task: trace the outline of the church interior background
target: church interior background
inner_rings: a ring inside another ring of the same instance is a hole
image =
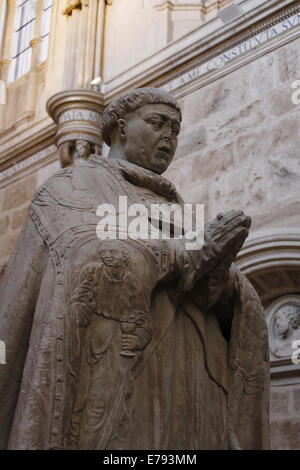
[[[0,0],[0,268],[2,274],[27,214],[27,207],[37,187],[64,164],[64,149],[78,139],[84,140],[89,148],[106,157],[108,149],[100,139],[101,116],[106,105],[128,89],[145,86],[163,87],[178,99],[183,109],[182,131],[174,160],[166,174],[188,203],[205,203],[206,217],[211,219],[220,211],[240,208],[253,218],[250,235],[238,257],[237,264],[255,286],[265,308],[270,340],[271,386],[271,440],[273,449],[300,449],[300,367],[292,361],[287,345],[300,339],[300,106],[299,93],[296,88],[300,86],[300,1],[288,0]]]

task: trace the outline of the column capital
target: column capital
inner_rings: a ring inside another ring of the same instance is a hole
[[[102,122],[102,117],[104,108],[103,95],[97,91],[85,89],[75,89],[61,92],[54,95],[48,100],[46,107],[48,113],[57,125],[57,130],[55,138],[55,142],[59,150],[60,158],[62,167],[68,166],[73,164],[76,157],[76,145],[77,141],[81,141],[87,149],[87,155],[91,153],[100,155],[102,147],[102,134],[101,130]]]

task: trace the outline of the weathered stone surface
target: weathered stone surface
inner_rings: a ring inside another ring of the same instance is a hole
[[[279,156],[269,157],[268,162],[272,179],[274,192],[272,194],[273,200],[287,199],[294,193],[298,194],[299,190],[300,178],[300,162],[291,159],[285,158],[283,154],[282,156],[278,155]],[[276,192],[276,188],[280,189],[284,189],[284,192]]]
[[[263,124],[266,119],[264,108],[264,103],[260,100],[255,100],[255,101],[238,110],[229,108],[228,112],[219,117],[211,124],[207,126],[209,139],[212,142],[218,143],[232,141],[237,136],[248,132],[258,128],[258,126]]]
[[[18,237],[18,233],[13,233],[9,232],[11,233],[5,235],[0,238],[0,258],[7,258],[12,252]]]
[[[262,131],[248,133],[238,137],[235,144],[235,151],[236,161],[242,164],[253,162],[259,158],[263,157],[266,153],[266,148],[267,144],[266,137],[266,131],[265,129]]]
[[[300,43],[299,38],[298,40],[279,49],[278,53],[279,63],[279,78],[280,82],[290,82],[299,79],[300,66],[299,68],[300,58],[299,49]]]
[[[276,74],[277,58],[274,54],[267,54],[269,55],[260,58],[251,64],[250,75],[250,92],[253,97],[261,97],[264,93],[268,92],[275,87]]]
[[[191,178],[191,182],[195,182],[197,181],[201,184],[202,179],[209,177],[217,178],[221,172],[225,172],[233,169],[234,165],[233,144],[228,144],[218,148],[209,150],[205,150],[194,156],[192,161]]]
[[[228,173],[223,173],[214,181],[213,186],[212,213],[216,214],[220,211],[226,211],[239,207],[243,210],[247,210],[247,213],[252,213],[265,203],[268,197],[268,190],[265,183],[266,173],[266,165],[264,161],[261,160],[257,162],[249,165],[245,165],[240,168]]]
[[[2,212],[2,206],[4,193],[4,189],[0,189],[0,209]]]
[[[290,417],[285,419],[271,420],[271,448],[275,450],[299,450],[300,448],[299,438],[300,432],[300,423],[299,419]]]
[[[290,199],[280,200],[284,195],[283,191],[277,191],[277,195],[270,191],[269,196],[270,201],[258,209],[260,210],[254,212],[255,216],[252,219],[252,224],[251,228],[253,232],[257,230],[262,231],[273,231],[277,232],[280,229],[287,229],[292,231],[297,230],[300,225],[300,200],[295,200],[295,196],[288,198]],[[276,197],[276,204],[273,203]]]
[[[32,197],[34,192],[36,189],[36,176],[37,175],[33,174],[7,187],[5,190],[3,202],[3,210],[9,210],[21,206],[29,202]]]
[[[181,192],[186,185],[192,177],[192,168],[194,156],[193,155],[189,155],[183,159],[178,158],[173,160],[170,166],[163,175],[167,178],[175,185],[177,190]]]
[[[207,118],[212,119],[217,115],[225,111],[228,113],[233,107],[237,108],[243,105],[247,100],[251,98],[249,91],[249,75],[247,71],[243,72],[239,71],[239,73],[234,72],[230,78],[231,79],[226,78],[221,81],[218,81],[185,97],[183,101],[183,110],[184,118],[182,124],[184,130],[189,126],[197,122],[204,124],[202,120]]]
[[[228,98],[230,91],[223,86],[225,85],[217,83],[219,84],[214,84],[204,90],[204,88],[186,97],[183,103],[183,111],[188,110],[188,112],[184,112],[184,118],[182,124],[183,131],[188,126],[197,122],[200,124],[203,119],[215,112],[219,112],[221,105],[224,109],[224,101]]]
[[[280,89],[276,89],[272,91],[267,95],[268,107],[272,116],[280,116],[289,112],[295,110],[296,106],[292,101],[292,94],[295,90],[291,89],[291,85],[290,83],[284,87]]]
[[[293,394],[294,408],[296,412],[300,412],[300,388],[298,388],[293,390]]]
[[[27,207],[24,207],[13,212],[11,216],[11,221],[10,226],[12,230],[18,229],[23,225],[28,214],[28,212]]]
[[[271,126],[263,130],[260,136],[259,141],[264,140],[265,144],[265,155],[268,157],[273,157],[277,155],[280,155],[284,161],[289,157],[297,159],[300,163],[300,122],[298,118],[293,116],[277,121]],[[264,139],[262,138],[264,133]]]
[[[0,263],[0,281],[3,276],[7,265],[7,264],[8,263]]]
[[[190,131],[185,133],[182,138],[178,145],[176,152],[176,158],[180,158],[185,157],[191,153],[197,152],[205,148],[207,143],[206,130],[205,126],[197,126]]]
[[[285,389],[284,391],[281,391],[277,389],[271,388],[270,401],[270,407],[271,415],[273,416],[282,415],[286,415],[289,413],[291,404],[291,399],[290,395],[291,395],[290,391]]]
[[[4,235],[7,230],[9,225],[9,215],[7,214],[1,217],[0,218],[0,235]]]

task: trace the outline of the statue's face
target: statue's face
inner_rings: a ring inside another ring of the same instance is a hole
[[[278,312],[276,316],[275,323],[279,336],[283,336],[287,333],[289,325],[290,310],[288,306],[286,309],[283,309]]]
[[[151,104],[143,106],[137,110],[127,115],[125,118],[126,123],[124,129],[125,136],[124,143],[124,150],[128,161],[159,174],[163,173],[169,166],[174,156],[177,145],[177,139],[180,129],[180,116],[178,111],[174,108],[168,105],[162,104]]]
[[[90,150],[90,146],[89,142],[82,140],[77,140],[75,144],[75,148],[77,153],[79,157],[84,157],[89,156]]]
[[[102,246],[99,252],[102,260],[104,264],[110,267],[122,267],[126,265],[126,258],[123,253],[122,250],[117,249],[115,245],[108,242],[102,244]]]

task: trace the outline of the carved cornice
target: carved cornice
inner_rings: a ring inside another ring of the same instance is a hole
[[[239,19],[241,27],[239,32],[231,37],[222,41],[221,42],[221,46],[216,45],[211,48],[207,47],[208,51],[200,55],[200,58],[192,62],[188,66],[180,68],[180,71],[174,73],[173,77],[166,78],[156,83],[156,86],[163,86],[168,83],[173,81],[202,65],[207,63],[213,59],[250,40],[256,36],[268,30],[292,16],[300,12],[300,2],[297,0],[292,3],[292,5],[288,6],[280,11],[281,12],[276,11],[271,15],[258,21],[256,25],[247,25],[244,16]],[[218,69],[211,71],[211,74],[218,73]],[[177,97],[177,92],[172,91]],[[266,44],[270,43],[272,41],[268,40]],[[230,68],[230,62],[226,65]],[[191,92],[193,90],[190,89],[187,91]],[[243,60],[242,55],[241,58]]]
[[[282,385],[288,385],[299,384],[300,380],[299,365],[292,364],[291,358],[282,359],[271,361],[270,368],[270,372],[272,384],[277,386]]]
[[[158,11],[162,11],[167,9],[171,11],[193,10],[198,10],[205,15],[206,11],[206,10],[205,6],[201,3],[196,3],[188,2],[178,4],[170,0],[166,0],[158,3],[153,7]]]
[[[264,270],[282,267],[293,266],[300,266],[300,231],[295,233],[295,229],[291,227],[290,231],[286,230],[285,233],[274,233],[256,238],[247,241],[237,257],[237,263],[240,269],[247,275],[264,271]]]
[[[15,141],[11,139],[8,141],[2,147],[0,162],[0,172],[3,172],[39,151],[52,144],[56,130],[55,124],[50,122],[50,118],[48,117],[40,123],[36,123],[36,126],[29,127],[22,139],[23,140],[18,139]],[[17,130],[16,130],[16,137],[18,137]]]
[[[277,231],[248,240],[238,255],[236,262],[238,266],[254,285],[265,307],[268,307],[273,300],[280,296],[291,294],[295,294],[300,292],[300,232],[292,227],[281,232]]]
[[[58,120],[60,115],[64,112],[73,107],[80,107],[92,110],[99,113],[102,113],[104,108],[104,97],[100,92],[92,90],[82,89],[76,89],[74,90],[70,90],[64,91],[57,93],[50,98],[47,102],[46,107],[48,113],[54,120],[56,123]]]
[[[300,0],[282,0],[279,7],[278,0],[270,0],[262,5],[247,12],[241,17],[220,28],[220,22],[218,18],[214,18],[195,30],[165,47],[152,56],[137,64],[132,68],[113,78],[104,84],[105,100],[107,104],[113,99],[130,88],[144,86],[151,84],[159,87],[164,85],[208,60],[252,37],[260,31],[266,30],[272,25],[290,16],[300,8]],[[221,72],[217,70],[210,73],[208,79]],[[180,97],[175,89],[174,95]],[[229,68],[230,64],[222,70]],[[243,62],[238,60],[234,63]]]

